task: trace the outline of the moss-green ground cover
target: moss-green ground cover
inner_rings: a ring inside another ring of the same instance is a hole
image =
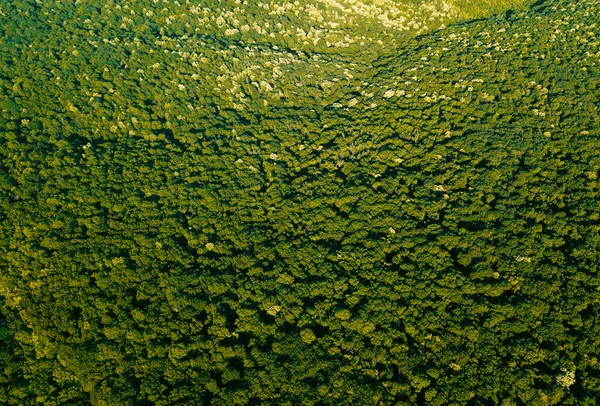
[[[5,2],[0,7],[0,277],[1,403],[11,405],[358,404],[538,404],[597,404],[600,391],[599,342],[600,152],[598,0],[537,2],[533,8],[431,31],[403,30],[381,18],[385,1],[351,11],[372,18],[372,23],[322,28],[323,42],[307,42],[306,15],[323,25],[334,22],[332,4],[318,12],[298,4],[282,11],[268,3],[250,17],[242,2],[217,2],[233,14],[220,21],[214,8],[160,1],[142,7],[126,2],[111,3]],[[269,32],[269,18],[285,22]],[[360,33],[380,21],[380,31]]]

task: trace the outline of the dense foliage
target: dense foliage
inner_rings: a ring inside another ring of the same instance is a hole
[[[70,3],[17,0],[0,5],[0,345],[0,403],[8,405],[60,405],[411,404],[594,405],[600,401],[599,265],[600,261],[600,50],[597,0],[538,2],[530,9],[440,29],[424,35],[381,42],[365,35],[366,45],[355,46],[352,38],[323,45],[280,34],[246,34],[243,20],[230,27],[191,5],[157,0],[142,10],[134,2]]]

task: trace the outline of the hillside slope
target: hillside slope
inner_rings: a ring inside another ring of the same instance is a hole
[[[2,4],[0,47],[0,286],[4,318],[0,322],[1,358],[0,403],[57,405],[406,404],[597,404],[600,391],[599,332],[600,195],[599,30],[600,1],[541,1],[531,9],[450,26],[414,38],[334,51],[297,43],[246,41],[241,33],[188,32],[185,20],[178,24],[177,2],[140,11],[113,4],[101,8],[25,2]],[[158,16],[163,10],[172,25],[161,33]]]

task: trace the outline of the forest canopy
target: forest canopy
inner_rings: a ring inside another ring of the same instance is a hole
[[[599,0],[493,1],[417,1],[376,1],[250,2],[240,1],[67,2],[18,0],[0,3],[0,404],[10,405],[340,405],[344,404],[511,405],[597,405],[600,401],[600,278],[600,113]]]

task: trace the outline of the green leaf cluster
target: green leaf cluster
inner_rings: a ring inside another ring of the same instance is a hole
[[[68,3],[13,1],[0,5],[0,382],[0,403],[9,405],[388,404],[456,405],[461,404],[597,404],[600,391],[599,338],[600,191],[600,129],[597,0],[538,2],[533,8],[446,27],[417,37],[384,38],[382,46],[319,49],[278,34],[247,38],[242,29],[230,35],[220,31],[218,15],[190,3],[158,1],[153,6],[113,1]],[[272,10],[256,10],[257,21],[267,21]],[[217,2],[233,11],[241,2]]]

